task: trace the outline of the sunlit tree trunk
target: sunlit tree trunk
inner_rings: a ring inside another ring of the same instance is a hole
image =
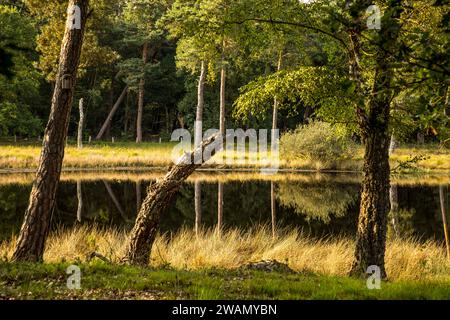
[[[145,89],[145,74],[140,80],[139,84],[138,101],[137,119],[136,124],[136,142],[138,143],[142,142],[142,129],[143,111],[144,107]],[[142,56],[142,60],[144,65],[144,67],[147,62],[148,58],[148,51],[149,47],[148,43],[143,44]]]
[[[17,261],[42,261],[45,243],[48,234],[54,208],[64,154],[64,150],[73,98],[74,90],[88,11],[89,0],[69,0],[68,5],[68,10],[71,14],[68,18],[60,52],[59,66],[49,119],[45,131],[42,150],[35,180],[32,189],[29,202],[12,260]],[[80,8],[81,18],[80,29],[74,28],[72,24],[73,18],[72,13],[75,5]]]
[[[222,53],[222,61],[220,83],[220,119],[219,130],[223,138],[226,132],[225,121],[225,117],[226,111],[225,107],[226,99],[226,74],[224,53]],[[224,187],[223,183],[219,182],[218,185],[218,210],[217,214],[218,216],[217,229],[220,234],[223,224],[223,195]],[[225,47],[225,41],[223,44],[223,51]]]

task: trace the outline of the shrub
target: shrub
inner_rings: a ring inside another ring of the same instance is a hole
[[[294,130],[283,134],[280,140],[280,150],[283,157],[288,160],[303,159],[313,161],[319,161],[323,163],[328,163],[337,160],[349,157],[355,150],[356,145],[345,132],[330,124],[325,122],[316,121],[309,124],[301,126]]]

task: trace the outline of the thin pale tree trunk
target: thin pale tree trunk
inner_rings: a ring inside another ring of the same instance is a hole
[[[272,130],[273,128],[271,139],[271,141],[272,145],[275,141],[275,137],[274,132],[278,127],[278,109],[279,103],[278,98],[275,94],[274,101],[273,113],[272,122]],[[278,73],[281,69],[282,67],[283,54],[283,50],[280,50],[278,61],[277,69]]]
[[[128,84],[123,90],[121,94],[111,110],[101,128],[99,132],[96,137],[96,140],[101,140],[104,135],[115,114],[123,101],[127,93],[128,89]]]
[[[143,115],[145,92],[145,74],[140,81],[139,85],[138,102],[137,120],[136,123],[136,142],[138,143],[142,142],[142,127]],[[143,45],[142,56],[142,60],[144,65],[144,67],[147,62],[148,58],[148,51],[149,47],[147,42]]]
[[[222,53],[221,81],[220,82],[220,121],[219,128],[220,134],[224,137],[226,132],[225,123],[225,117],[226,111],[225,107],[226,97],[226,72],[224,64],[224,56]],[[220,235],[223,225],[223,205],[224,187],[223,183],[219,182],[218,185],[218,209],[217,216],[218,214],[217,230]]]
[[[43,261],[45,242],[47,238],[55,204],[57,190],[59,183],[66,139],[78,67],[83,41],[85,27],[88,14],[89,0],[69,0],[68,5],[69,14],[62,43],[59,61],[59,66],[49,119],[45,131],[42,150],[36,175],[31,192],[29,203],[20,232],[16,248],[12,257],[12,261]],[[74,28],[73,19],[74,5],[80,9],[80,29]]]

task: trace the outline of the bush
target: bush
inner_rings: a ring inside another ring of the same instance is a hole
[[[281,155],[288,160],[303,159],[313,161],[319,161],[323,163],[328,163],[337,160],[350,157],[355,150],[356,144],[348,137],[346,133],[328,123],[316,121],[306,125],[300,126],[293,131],[283,134],[280,140],[280,147]]]

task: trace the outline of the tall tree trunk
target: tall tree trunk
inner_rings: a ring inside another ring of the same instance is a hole
[[[195,135],[195,146],[196,148],[200,146],[202,141],[203,129],[202,124],[203,120],[204,98],[204,86],[206,78],[206,63],[202,59],[201,63],[201,67],[198,85],[197,99],[198,97],[196,114]],[[201,207],[201,185],[200,181],[195,181],[195,193],[194,197],[195,207],[195,232],[198,236],[200,229],[202,212]],[[195,159],[196,163],[201,163],[203,159]]]
[[[64,154],[64,150],[73,98],[74,89],[88,11],[89,0],[69,0],[68,5],[68,12],[72,12],[75,5],[79,7],[81,15],[80,29],[74,28],[70,20],[74,18],[71,13],[68,18],[60,52],[59,67],[55,88],[52,100],[52,105],[48,123],[46,127],[41,155],[37,172],[30,196],[29,204],[25,214],[24,221],[19,235],[18,242],[12,257],[12,261],[42,261],[45,243],[48,233],[55,205],[56,192],[58,187]]]
[[[161,215],[165,212],[182,184],[201,164],[196,164],[194,160],[200,155],[197,154],[203,153],[207,147],[216,143],[222,146],[222,138],[217,134],[203,141],[201,145],[192,152],[185,154],[170,170],[165,177],[157,181],[150,186],[147,191],[147,195],[142,204],[128,242],[125,256],[123,260],[131,264],[146,265],[149,261],[151,251],[158,229]],[[209,158],[204,158],[203,163],[209,160]],[[215,155],[213,150],[211,156]]]
[[[127,93],[128,89],[128,85],[126,85],[118,99],[111,110],[101,128],[99,132],[96,137],[96,140],[101,140],[104,135],[108,127],[108,125],[112,120],[119,107],[123,101]]]
[[[195,207],[195,231],[196,235],[199,235],[200,230],[201,226],[202,210],[201,203],[201,182],[199,181],[195,181],[195,193],[194,197]]]
[[[82,213],[83,205],[82,188],[82,184],[81,180],[77,180],[77,198],[78,202],[77,209],[77,221],[80,222],[82,221]]]
[[[225,64],[224,58],[224,54],[222,54],[221,80],[220,83],[220,121],[219,128],[220,134],[224,137],[226,132],[225,123],[225,117],[226,111],[225,107],[226,97],[226,72],[224,62]],[[223,224],[223,203],[224,187],[223,183],[219,182],[218,185],[218,214],[217,212],[218,218],[217,229],[220,235]]]
[[[139,85],[138,102],[137,118],[136,125],[136,142],[138,143],[142,142],[142,129],[143,111],[144,107],[145,87],[145,74],[140,81]],[[147,62],[148,58],[148,47],[149,49],[148,43],[143,44],[142,56],[142,60],[144,65],[144,67]]]
[[[450,242],[446,214],[445,202],[444,195],[444,188],[441,184],[439,187],[439,191],[440,205],[442,217],[444,233],[446,246],[447,252],[447,256],[450,260]]]
[[[360,40],[362,29],[348,29],[351,43],[350,54],[351,58],[349,62],[351,75],[357,86],[357,92],[365,101],[364,105],[360,104],[357,109],[358,122],[365,147],[364,164],[363,168],[364,174],[356,240],[355,257],[350,274],[357,276],[365,276],[369,266],[378,266],[382,278],[387,278],[385,267],[385,256],[388,214],[390,210],[389,192],[390,188],[389,141],[388,129],[390,117],[390,106],[394,93],[391,86],[393,75],[393,65],[396,59],[391,53],[397,52],[399,44],[398,39],[401,28],[399,20],[403,7],[400,3],[392,3],[390,8],[386,8],[385,12],[390,12],[383,17],[383,27],[379,32],[379,45],[383,47],[377,50],[374,60],[373,81],[365,79],[360,68]],[[364,2],[356,1],[349,4],[360,10],[360,17],[365,15],[366,7]],[[366,91],[369,86],[372,92]],[[367,28],[364,24],[359,28]]]
[[[79,119],[77,137],[77,145],[79,149],[82,149],[83,147],[83,136],[84,116],[84,100],[82,97],[79,101]]]
[[[275,137],[274,132],[278,127],[278,107],[279,103],[277,95],[276,97],[275,95],[274,100],[273,116],[272,121],[272,132],[271,141],[272,145],[275,141]],[[281,70],[282,66],[283,54],[283,50],[280,50],[279,55],[277,69],[278,73]]]
[[[398,223],[399,219],[398,217],[399,211],[398,213],[399,208],[398,201],[398,185],[394,183],[391,183],[389,193],[390,204],[391,208],[390,212],[391,216],[391,222],[394,232],[395,236],[399,237],[399,228]],[[394,132],[392,132],[390,141],[389,152],[389,156],[393,156],[392,155],[395,151],[397,147],[397,143]]]

